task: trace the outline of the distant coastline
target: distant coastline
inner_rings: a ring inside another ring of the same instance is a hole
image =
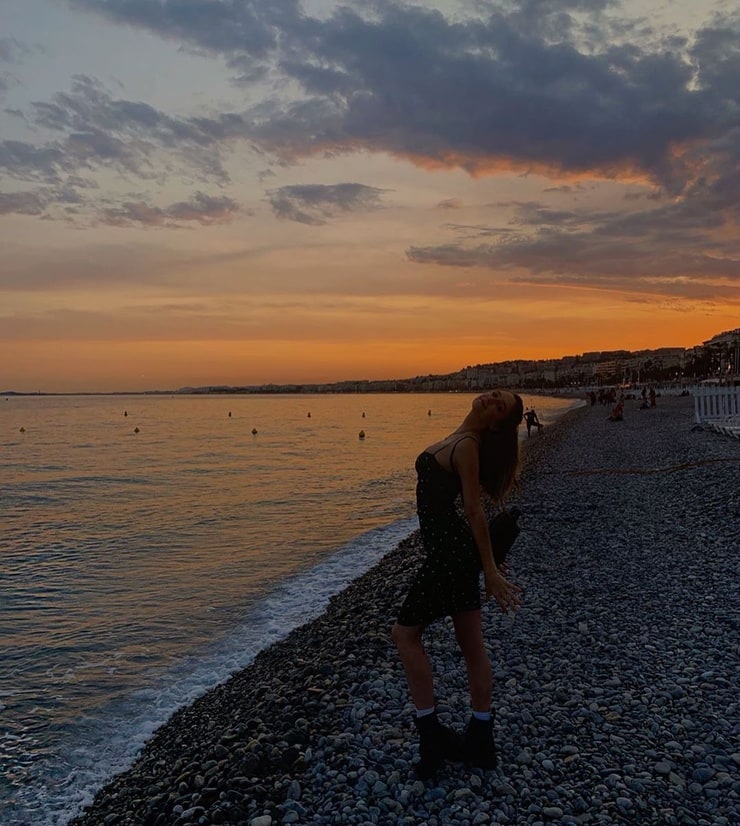
[[[691,385],[708,378],[717,378],[730,383],[740,383],[740,328],[718,334],[694,348],[671,347],[634,351],[625,350],[588,352],[578,355],[536,360],[519,359],[469,366],[447,374],[430,374],[401,379],[346,380],[324,383],[265,383],[257,385],[212,385],[138,391],[67,391],[61,392],[5,390],[0,396],[109,396],[132,395],[254,395],[277,394],[388,393],[474,392],[493,386],[503,386],[536,395],[576,395],[591,387],[623,384],[677,386]]]

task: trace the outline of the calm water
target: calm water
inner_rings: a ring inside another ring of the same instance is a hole
[[[0,399],[0,716],[0,821],[5,824],[64,824],[111,774],[126,767],[152,731],[177,709],[250,662],[258,651],[322,611],[329,597],[365,570],[415,528],[413,462],[420,450],[457,426],[473,397],[461,394],[399,395],[9,397]],[[525,397],[546,424],[575,404],[568,400]]]

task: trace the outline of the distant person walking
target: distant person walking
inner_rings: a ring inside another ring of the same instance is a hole
[[[531,430],[533,426],[536,426],[539,432],[543,427],[538,418],[535,410],[532,407],[523,413],[526,424],[528,438],[531,434]]]
[[[416,773],[425,778],[432,776],[445,759],[461,760],[482,768],[493,768],[496,762],[492,712],[492,670],[482,633],[480,574],[483,570],[486,599],[493,596],[503,612],[518,610],[520,589],[501,574],[494,561],[488,524],[481,498],[481,488],[495,501],[501,502],[513,483],[518,464],[518,428],[524,411],[520,396],[504,390],[494,390],[475,398],[465,419],[454,432],[424,450],[416,460],[417,481],[416,496],[421,538],[426,556],[401,607],[392,634],[404,668],[416,713],[415,722],[420,738],[420,758]],[[422,641],[422,632],[428,624],[442,617],[451,616],[456,636],[465,660],[471,693],[472,715],[463,736],[443,726],[436,716],[433,670]],[[461,495],[465,518],[457,510],[457,500]]]

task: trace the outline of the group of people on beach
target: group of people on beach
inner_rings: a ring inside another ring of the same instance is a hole
[[[420,531],[425,557],[397,614],[392,633],[404,670],[415,711],[414,721],[419,737],[420,760],[415,769],[421,778],[432,777],[446,759],[486,769],[496,766],[496,750],[493,735],[492,670],[483,635],[480,575],[482,571],[484,599],[493,598],[503,612],[516,611],[520,604],[521,589],[506,578],[495,562],[491,533],[481,493],[500,504],[514,483],[518,466],[518,428],[525,415],[520,395],[497,388],[474,399],[467,415],[454,431],[424,449],[414,463],[417,474],[416,497]],[[470,688],[471,716],[462,734],[443,725],[437,716],[432,666],[422,640],[424,629],[435,620],[450,616],[455,636],[464,658]],[[527,419],[528,432],[536,421],[536,413],[531,424]],[[458,508],[458,499],[462,500],[462,514]]]
[[[612,390],[608,398],[612,401],[616,400],[616,403],[607,419],[610,421],[624,421],[624,403],[627,398],[636,398],[631,394],[628,396],[622,391],[617,399],[616,391]],[[642,387],[640,410],[655,408],[657,403],[657,394],[655,388],[651,386],[648,391],[647,385]],[[596,395],[594,391],[590,391],[592,407],[595,403]]]

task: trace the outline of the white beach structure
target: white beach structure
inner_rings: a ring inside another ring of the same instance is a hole
[[[707,426],[724,434],[740,439],[740,386],[731,386],[712,383],[705,383],[694,388],[692,392],[695,406],[695,420],[698,425]]]

